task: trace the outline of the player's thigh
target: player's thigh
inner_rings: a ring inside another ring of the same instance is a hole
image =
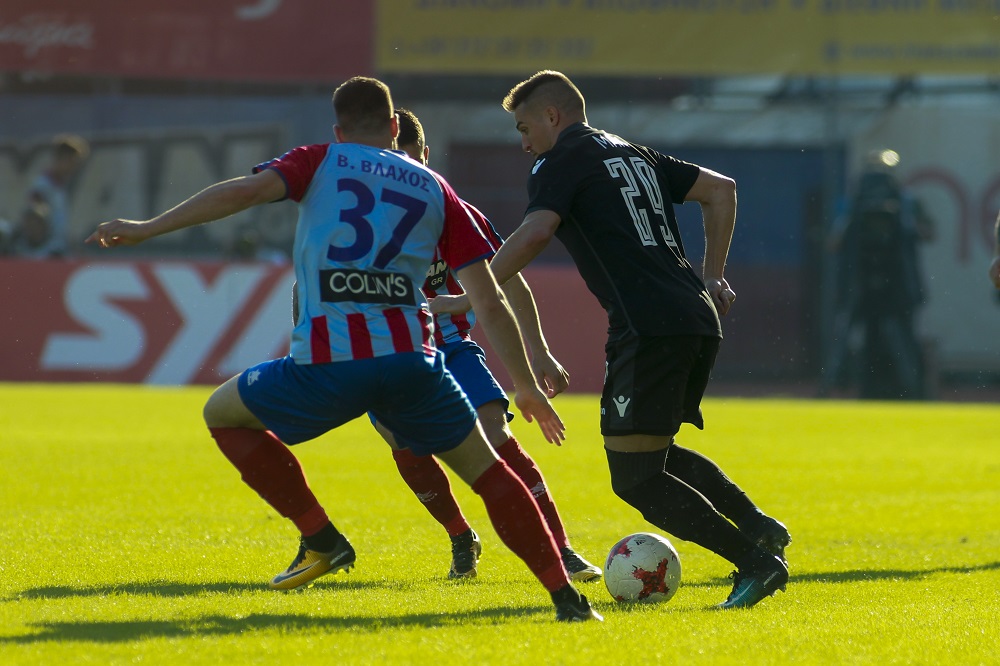
[[[212,394],[206,403],[203,412],[204,419],[208,428],[227,427],[241,427],[257,429],[264,429],[264,425],[245,405],[240,397],[238,388],[239,376],[235,376],[217,388]]]
[[[398,450],[402,447],[396,442],[395,437],[390,430],[376,420],[373,414],[369,412],[369,417],[375,429],[392,450]]]
[[[495,448],[506,442],[513,435],[506,424],[513,419],[513,414],[509,412],[509,399],[487,365],[485,353],[480,346],[471,339],[446,344],[442,349],[445,356],[445,364],[465,393],[471,403],[476,409],[488,441]]]
[[[362,415],[380,390],[379,371],[384,361],[378,358],[329,363],[298,365],[288,356],[281,359],[264,362],[245,371],[237,379],[239,395],[247,409],[269,430],[287,444],[296,444],[313,439]]]
[[[606,378],[601,400],[601,431],[606,438],[627,437],[637,435],[670,438],[676,433],[684,421],[703,428],[700,405],[714,362],[719,339],[705,336],[662,336],[658,337],[632,337],[607,344]]]
[[[508,417],[509,413],[507,408],[508,402],[495,400],[477,407],[477,414],[488,442],[495,449],[507,442],[513,435],[508,425]]]
[[[382,389],[370,410],[374,419],[393,435],[398,446],[408,448],[416,455],[435,455],[454,448],[466,439],[477,423],[476,412],[454,378],[444,365],[443,355],[439,353],[427,358],[421,354],[397,354],[390,363],[391,371],[382,377]]]
[[[486,470],[490,468],[498,459],[494,450],[487,442],[481,426],[477,425],[459,445],[447,451],[436,454],[438,458],[445,462],[467,485],[472,486]]]

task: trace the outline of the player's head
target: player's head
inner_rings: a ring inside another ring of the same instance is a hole
[[[338,87],[333,94],[333,104],[337,122],[334,129],[338,142],[360,143],[382,147],[391,148],[398,128],[390,91],[387,85],[377,79],[358,76],[350,79]]]
[[[69,134],[61,134],[54,137],[52,141],[52,164],[51,171],[58,179],[67,180],[77,172],[89,155],[90,148],[88,142],[80,136]]]
[[[586,122],[585,101],[581,93],[568,77],[558,71],[542,70],[513,87],[502,102],[503,109],[514,114],[516,126],[522,137],[522,147],[528,152],[538,155],[551,149],[562,130],[576,122]]]
[[[429,156],[429,148],[426,144],[425,136],[422,125],[416,115],[410,110],[403,108],[396,108],[399,127],[397,139],[398,148],[404,151],[413,159],[427,165]]]

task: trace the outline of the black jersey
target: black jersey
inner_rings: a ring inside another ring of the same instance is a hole
[[[537,158],[528,180],[529,212],[547,208],[562,218],[555,235],[565,244],[587,285],[608,313],[611,338],[629,333],[642,336],[673,335],[698,335],[721,336],[719,317],[704,284],[685,256],[672,203],[681,203],[699,175],[699,167],[662,154],[579,122],[563,131],[552,149]]]

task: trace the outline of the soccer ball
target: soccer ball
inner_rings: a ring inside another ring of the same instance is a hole
[[[620,602],[656,603],[670,601],[679,586],[681,579],[681,566],[676,550],[666,538],[653,533],[637,533],[625,537],[613,546],[604,565],[604,581],[611,596]]]

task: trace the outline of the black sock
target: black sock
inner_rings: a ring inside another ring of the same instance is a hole
[[[305,543],[308,549],[320,552],[327,553],[335,550],[340,539],[341,535],[330,521],[318,532],[312,535],[303,537]]]
[[[625,453],[607,450],[613,489],[617,495],[640,512],[646,520],[675,537],[696,543],[733,563],[744,560],[756,548],[753,543],[712,506],[706,497],[686,483],[662,470],[662,465],[656,460],[662,460],[667,450],[644,453]]]
[[[756,511],[756,507],[743,490],[727,476],[716,463],[695,451],[679,446],[675,443],[669,448],[664,469],[668,473],[680,479],[697,490],[709,500],[716,510],[742,527],[742,519]]]
[[[706,498],[681,480],[662,471],[655,477],[632,489],[623,499],[640,511],[646,520],[674,536],[697,544],[719,555],[732,563],[737,563],[749,555],[757,547],[739,529],[718,512]]]

